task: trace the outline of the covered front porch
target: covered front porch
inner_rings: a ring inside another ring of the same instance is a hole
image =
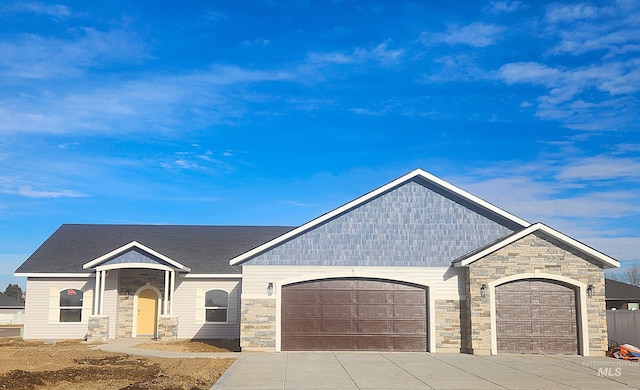
[[[177,340],[178,328],[178,318],[173,314],[174,296],[176,285],[176,273],[181,272],[190,272],[188,268],[136,242],[131,243],[84,265],[85,269],[94,270],[95,279],[92,309],[92,314],[88,321],[87,340],[91,342],[103,342],[111,338],[131,338],[142,337],[167,340]]]

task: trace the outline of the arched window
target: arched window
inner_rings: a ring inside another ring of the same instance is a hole
[[[82,318],[83,295],[83,291],[76,289],[67,289],[60,292],[60,296],[59,309],[60,313],[59,320],[61,322],[81,322]]]
[[[223,290],[216,290],[208,290],[205,295],[205,318],[206,322],[227,322],[228,297],[228,293]]]

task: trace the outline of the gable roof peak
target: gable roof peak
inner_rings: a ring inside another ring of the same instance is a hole
[[[454,267],[464,267],[504,247],[519,240],[524,237],[536,232],[542,232],[574,248],[583,253],[588,255],[602,263],[603,268],[615,268],[620,267],[620,263],[616,260],[592,248],[587,245],[564,234],[540,222],[537,222],[520,231],[514,233],[508,236],[503,239],[488,245],[478,250],[453,261]]]
[[[419,178],[426,181],[432,185],[463,199],[471,203],[519,226],[524,228],[530,225],[530,223],[448,182],[429,173],[421,168],[417,168],[406,174],[329,212],[318,217],[290,231],[230,260],[231,265],[239,265],[264,252],[323,223],[347,212],[385,193]]]
[[[115,249],[93,260],[88,262],[83,265],[83,269],[93,269],[99,267],[99,265],[118,255],[123,254],[135,248],[153,256],[154,256],[176,268],[177,270],[190,273],[191,269],[170,258],[136,241],[131,241],[130,243]]]

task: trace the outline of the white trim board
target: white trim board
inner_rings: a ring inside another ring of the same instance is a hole
[[[91,277],[92,273],[14,273],[14,276],[19,277],[54,278],[86,278]]]

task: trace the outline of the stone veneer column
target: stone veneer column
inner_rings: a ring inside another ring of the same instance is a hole
[[[509,276],[520,274],[531,274],[537,272],[561,276],[594,286],[594,295],[586,300],[587,312],[581,314],[587,316],[588,340],[588,351],[591,356],[603,356],[608,349],[604,279],[604,271],[596,262],[559,241],[541,232],[537,232],[529,235],[469,265],[469,273],[467,295],[469,306],[471,329],[471,345],[473,354],[491,354],[491,328],[490,295],[494,291],[487,291],[487,298],[481,298],[480,291],[482,285]]]
[[[436,349],[438,353],[467,353],[469,349],[468,334],[468,326],[467,305],[465,300],[435,300],[435,325]]]
[[[241,334],[240,343],[242,351],[252,351],[275,352],[276,328],[276,299],[242,299],[241,318]]]
[[[178,316],[163,315],[160,316],[158,321],[157,338],[159,341],[172,342],[177,341],[178,335]]]
[[[93,343],[97,343],[104,342],[108,341],[109,335],[109,317],[100,315],[95,315],[88,318],[88,326],[87,341]]]

